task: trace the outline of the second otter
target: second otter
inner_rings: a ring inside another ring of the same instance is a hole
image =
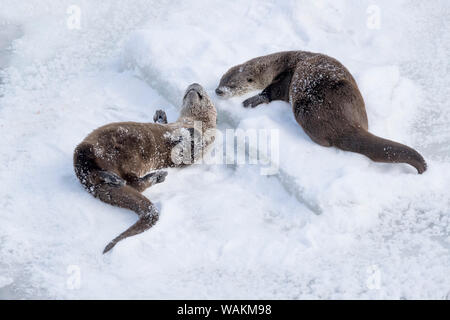
[[[138,214],[139,220],[132,226],[109,243],[105,248],[104,253],[112,249],[116,243],[123,239],[143,232],[155,224],[159,216],[158,210],[141,192],[154,184],[163,182],[168,172],[157,169],[182,166],[198,159],[215,138],[212,134],[204,134],[216,127],[216,109],[203,88],[197,84],[193,84],[186,89],[180,116],[176,122],[167,124],[167,117],[163,111],[157,111],[154,117],[155,123],[144,123],[126,122],[109,124],[97,129],[87,136],[76,148],[74,154],[74,164],[75,172],[80,181],[87,190],[96,197],[107,203],[132,210]],[[192,149],[192,136],[196,137],[197,123],[201,123],[199,136],[203,139]],[[189,161],[179,161],[187,155],[182,153],[187,149],[178,147],[188,145]],[[148,173],[153,170],[158,171]]]
[[[287,51],[259,57],[233,67],[224,74],[216,91],[217,95],[224,97],[229,97],[243,94],[253,90],[263,90],[261,93],[244,101],[244,107],[255,107],[260,104],[278,100],[289,102],[292,106],[295,118],[304,130],[313,141],[323,146],[334,146],[343,150],[362,154],[377,162],[398,163],[407,163],[415,167],[420,174],[426,170],[427,166],[422,156],[415,150],[405,145],[378,137],[368,132],[368,121],[364,102],[354,78],[346,68],[336,60],[328,56],[322,54],[300,51]]]

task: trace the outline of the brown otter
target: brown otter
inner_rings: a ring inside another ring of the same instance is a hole
[[[222,97],[229,97],[243,94],[253,90],[262,90],[261,93],[248,99],[243,102],[244,107],[255,107],[260,104],[278,100],[286,101],[291,103],[296,120],[313,141],[323,146],[334,146],[343,150],[360,153],[377,162],[398,163],[407,163],[415,167],[420,174],[426,170],[427,166],[425,161],[419,153],[408,146],[378,137],[368,132],[368,121],[363,98],[354,79],[348,70],[339,62],[333,58],[322,54],[300,51],[289,51],[262,56],[233,67],[224,74],[215,93]]]
[[[100,127],[87,136],[76,148],[74,154],[74,166],[76,175],[87,190],[96,197],[107,203],[132,210],[138,214],[139,220],[132,226],[109,243],[104,250],[104,254],[112,249],[116,243],[123,239],[143,232],[155,224],[159,216],[159,212],[152,203],[141,192],[152,185],[164,181],[168,172],[156,169],[171,167],[179,167],[192,162],[179,160],[184,150],[183,145],[188,145],[188,152],[191,152],[192,136],[201,123],[200,136],[207,130],[214,129],[216,124],[216,109],[204,89],[199,84],[192,84],[187,89],[184,96],[180,116],[176,122],[167,124],[167,118],[165,112],[158,110],[153,118],[156,123],[139,123],[131,122],[113,123]],[[203,150],[212,142],[214,137],[210,135],[210,139],[202,139],[199,148],[190,155],[190,160],[194,161],[200,157]],[[158,171],[148,173],[153,170]]]

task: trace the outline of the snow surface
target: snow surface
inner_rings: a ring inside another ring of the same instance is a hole
[[[450,125],[450,3],[446,0],[424,1],[375,1],[381,17],[379,30],[366,23],[373,13],[372,1],[213,1],[97,1],[61,0],[24,1],[0,0],[0,184],[0,298],[289,298],[363,298],[378,299],[449,298],[450,294]],[[255,128],[280,130],[280,174],[262,177],[256,165],[206,165],[170,170],[166,181],[143,192],[161,209],[161,218],[153,229],[119,243],[110,254],[102,255],[103,246],[137,220],[134,213],[104,204],[85,192],[73,173],[72,158],[74,147],[94,128],[113,121],[151,121],[156,109],[165,109],[170,122],[176,120],[183,90],[193,81],[203,84],[218,108],[218,128]],[[242,108],[243,98],[220,100],[213,92],[225,70],[250,58],[284,50],[304,50],[320,52],[336,57],[353,73],[365,98],[371,132],[413,146],[425,156],[430,169],[421,177],[408,165],[375,164],[363,156],[315,145],[296,123],[287,103],[275,102],[250,110]],[[81,10],[81,29],[67,28],[68,6],[77,5]]]

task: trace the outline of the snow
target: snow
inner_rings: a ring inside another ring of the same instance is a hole
[[[17,298],[191,298],[384,299],[448,298],[450,293],[450,162],[449,151],[450,45],[448,1],[376,1],[360,1],[351,5],[345,1],[143,1],[24,1],[0,0],[0,163],[0,299]],[[121,242],[107,256],[100,253],[109,241],[136,221],[135,213],[104,204],[86,192],[74,175],[72,161],[74,147],[93,129],[113,121],[151,122],[156,109],[166,110],[169,122],[176,120],[185,88],[194,81],[203,85],[218,109],[218,129],[278,129],[280,148],[278,175],[261,176],[259,165],[195,165],[181,169],[170,169],[166,181],[143,192],[161,211],[160,221],[149,231]],[[410,145],[423,153],[430,169],[421,176],[410,166],[374,163],[362,156],[314,144],[297,124],[287,103],[276,102],[245,110],[241,103],[248,96],[222,100],[213,93],[222,75],[230,67],[254,57],[285,50],[303,50],[326,53],[340,60],[354,75],[365,99],[371,133]],[[80,7],[80,29],[70,29],[67,24],[71,4]],[[380,14],[379,24],[373,18],[374,12]]]

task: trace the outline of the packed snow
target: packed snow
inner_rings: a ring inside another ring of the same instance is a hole
[[[450,4],[447,0],[423,1],[338,1],[334,0],[236,1],[118,1],[62,0],[28,1],[0,0],[0,213],[0,299],[106,298],[195,299],[261,298],[272,299],[418,299],[450,297],[450,32]],[[121,121],[151,122],[157,109],[166,110],[169,122],[176,120],[185,88],[194,81],[204,85],[218,111],[218,129],[278,129],[280,145],[279,169],[276,175],[261,175],[259,165],[194,165],[181,169],[170,169],[166,181],[143,192],[161,211],[160,221],[149,231],[121,242],[108,254],[102,255],[103,246],[138,219],[133,212],[108,205],[86,193],[74,174],[72,160],[74,147],[92,130],[107,123]],[[430,169],[421,176],[411,166],[374,163],[360,155],[322,147],[312,142],[296,122],[289,105],[278,101],[249,110],[242,107],[243,96],[222,101],[213,93],[222,75],[231,67],[252,58],[284,50],[303,50],[325,53],[338,59],[353,73],[366,102],[370,132],[412,146],[424,155]]]

